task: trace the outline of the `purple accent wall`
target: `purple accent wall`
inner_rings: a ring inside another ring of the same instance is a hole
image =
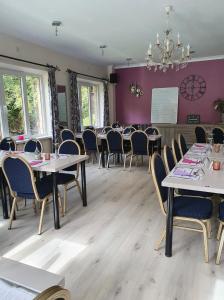
[[[159,71],[156,72],[147,70],[146,67],[137,67],[121,69],[117,69],[118,79],[118,83],[116,86],[116,119],[123,124],[130,124],[137,123],[144,124],[151,123],[151,97],[153,88],[172,87],[179,87],[183,79],[189,75],[193,74],[202,76],[205,80],[207,86],[205,94],[199,99],[195,101],[188,101],[179,94],[178,115],[178,123],[186,123],[188,113],[189,114],[200,114],[201,119],[201,123],[220,123],[220,114],[213,109],[213,101],[220,97],[224,99],[224,60],[212,60],[214,61],[193,62],[188,64],[186,68],[178,72],[173,70],[164,73]],[[139,98],[137,98],[129,92],[129,85],[132,83],[137,83],[143,89],[144,95]]]

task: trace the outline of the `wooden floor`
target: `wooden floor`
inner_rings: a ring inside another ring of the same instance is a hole
[[[147,166],[132,167],[132,171],[123,171],[122,167],[116,166],[109,169],[98,169],[96,165],[88,164],[87,168],[88,200],[88,207],[83,209],[78,192],[74,190],[69,191],[69,210],[66,216],[61,219],[61,230],[53,230],[53,223],[51,207],[52,203],[48,206],[44,221],[44,233],[40,236],[36,235],[39,217],[35,215],[31,204],[22,209],[23,203],[20,204],[21,209],[11,231],[7,231],[7,222],[0,219],[0,255],[54,272],[64,275],[66,280],[66,287],[72,292],[72,299],[79,300],[109,300],[113,299],[124,300],[170,300],[224,300],[224,252],[221,266],[215,266],[215,255],[218,244],[215,240],[216,226],[213,221],[213,235],[209,243],[209,249],[210,259],[209,264],[204,263],[202,237],[200,233],[177,230],[174,231],[173,258],[164,257],[164,243],[159,251],[154,251],[154,246],[164,225],[164,218],[160,212],[151,177],[147,172]]]

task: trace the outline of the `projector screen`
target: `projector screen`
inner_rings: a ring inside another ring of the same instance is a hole
[[[152,89],[152,93],[151,112],[151,123],[168,123],[175,124],[177,123],[178,103],[178,87],[172,87],[170,88],[158,88]]]

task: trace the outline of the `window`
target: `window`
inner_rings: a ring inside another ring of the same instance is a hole
[[[81,119],[82,127],[88,126],[91,125],[97,127],[103,126],[102,125],[102,99],[101,95],[102,91],[101,83],[85,82],[81,81],[83,82],[79,82],[79,99],[80,103]]]
[[[43,77],[40,75],[14,70],[8,70],[0,69],[0,91],[1,125],[1,131],[3,136],[15,136],[22,135],[33,136],[46,134],[47,123],[46,120],[46,113],[47,109],[43,109],[44,100],[43,85]]]

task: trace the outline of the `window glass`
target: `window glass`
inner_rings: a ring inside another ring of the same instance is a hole
[[[13,75],[3,75],[3,82],[4,92],[5,104],[7,108],[7,117],[8,121],[9,135],[15,136],[14,135],[24,134],[25,133],[24,112],[23,103],[23,99],[21,83],[21,77]]]

